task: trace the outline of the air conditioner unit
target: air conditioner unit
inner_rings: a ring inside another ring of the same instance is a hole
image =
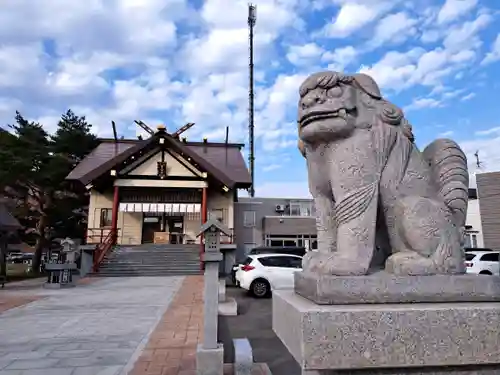
[[[285,210],[285,205],[284,205],[279,204],[275,206],[275,211],[278,212],[284,212]]]

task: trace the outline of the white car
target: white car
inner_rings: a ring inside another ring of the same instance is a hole
[[[466,267],[466,272],[468,273],[484,275],[499,275],[499,251],[467,251],[465,254],[466,259],[465,263]]]
[[[262,298],[268,296],[272,290],[293,288],[294,284],[294,273],[302,270],[302,257],[288,254],[260,254],[256,255],[249,255],[245,261],[240,266],[236,273],[236,281],[238,286],[250,292],[256,297]]]

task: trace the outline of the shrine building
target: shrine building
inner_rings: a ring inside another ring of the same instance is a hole
[[[191,244],[200,243],[199,230],[209,215],[218,219],[232,231],[234,227],[234,204],[237,200],[237,189],[248,189],[251,185],[251,178],[241,152],[242,144],[209,142],[205,139],[201,142],[189,142],[175,134],[168,134],[164,126],[160,126],[147,140],[101,139],[99,145],[67,175],[67,179],[83,184],[90,193],[88,216],[87,243],[101,243],[113,233],[113,243],[120,245],[137,245],[149,243],[174,244]],[[223,238],[225,243],[233,243],[233,237]]]

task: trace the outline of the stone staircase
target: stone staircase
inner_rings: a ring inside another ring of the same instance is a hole
[[[92,276],[112,277],[137,276],[167,276],[200,274],[200,261],[199,257],[200,245],[145,244],[136,246],[117,246],[103,261],[97,273]]]

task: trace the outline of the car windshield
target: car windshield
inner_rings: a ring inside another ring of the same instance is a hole
[[[469,261],[473,260],[475,258],[476,254],[466,253],[465,256],[466,260]]]
[[[249,257],[248,256],[242,264],[243,265],[249,265],[253,260],[253,258]]]

